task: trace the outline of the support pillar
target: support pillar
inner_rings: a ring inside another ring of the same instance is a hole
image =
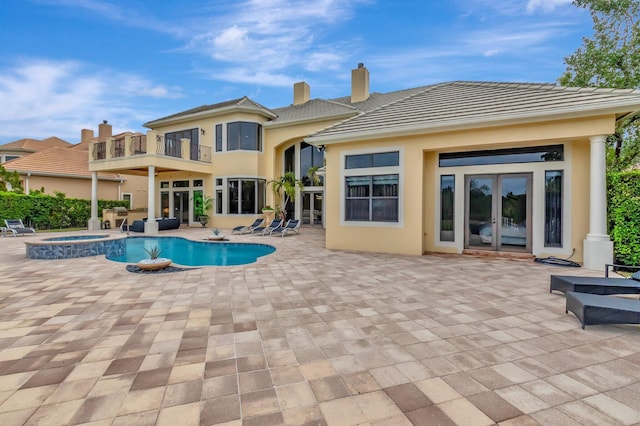
[[[607,219],[606,174],[606,136],[602,135],[590,137],[591,148],[590,152],[589,231],[584,242],[584,267],[591,269],[604,270],[607,263],[613,263],[613,243],[607,233]]]
[[[155,166],[148,166],[148,217],[145,223],[144,230],[145,234],[153,235],[158,234],[158,224],[155,219],[156,218],[155,211]]]
[[[95,231],[100,230],[101,226],[101,222],[98,216],[98,200],[97,189],[98,185],[97,172],[93,171],[95,172],[91,172],[92,181],[91,192],[91,216],[88,222],[88,231]]]

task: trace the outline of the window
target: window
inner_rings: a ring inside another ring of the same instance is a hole
[[[129,205],[128,209],[133,209],[133,203],[132,194],[130,193],[122,193],[122,200],[124,201],[128,201]]]
[[[398,222],[398,191],[399,175],[394,174],[390,175],[356,176],[350,176],[346,177],[346,195],[345,220],[350,221]]]
[[[284,159],[285,163],[284,168],[285,173],[288,172],[295,172],[295,145],[286,149],[284,155]]]
[[[190,185],[188,180],[182,180],[180,181],[173,181],[173,186],[174,188],[189,187]]]
[[[216,200],[215,204],[216,210],[216,214],[222,214],[223,210],[223,199],[222,201],[223,194],[223,190],[219,189],[220,190],[216,190]]]
[[[223,151],[223,141],[222,128],[222,124],[216,124],[215,129],[215,134],[216,152],[220,152]]]
[[[167,181],[162,181],[160,184],[160,188],[169,188],[170,186],[169,187],[169,182]]]
[[[180,158],[182,155],[182,148],[181,139],[190,139],[190,160],[198,160],[199,130],[195,128],[175,132],[165,133],[165,151],[166,155]]]
[[[256,123],[246,122],[227,123],[227,151],[237,150],[262,151],[261,136],[261,125]]]
[[[193,181],[193,186],[196,187],[202,187],[203,185],[203,180],[201,179],[197,179]]]
[[[300,143],[300,161],[301,179],[305,187],[306,186],[323,186],[323,178],[315,173],[318,169],[324,165],[324,153],[317,148],[304,142]],[[285,152],[285,159],[286,157],[286,150]]]
[[[564,156],[563,145],[552,145],[548,146],[544,146],[521,148],[476,151],[453,153],[442,153],[439,157],[439,163],[440,167],[502,164],[515,163],[543,162],[556,161],[564,161]]]
[[[454,241],[454,204],[455,182],[455,175],[441,175],[440,196],[440,241]]]
[[[399,166],[399,152],[394,152],[374,153],[370,154],[350,155],[346,156],[346,169],[380,167]]]
[[[556,171],[545,171],[545,222],[544,241],[545,247],[562,247],[562,195],[563,173],[560,169]]]
[[[227,179],[227,214],[256,214],[260,213],[265,201],[266,193],[266,181],[262,179],[253,179],[248,178],[244,179]],[[222,198],[222,190],[218,190],[217,193]]]

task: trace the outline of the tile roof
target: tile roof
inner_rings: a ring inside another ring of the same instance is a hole
[[[160,118],[143,124],[146,128],[152,128],[161,124],[165,121],[171,121],[176,119],[207,112],[213,112],[217,110],[221,110],[234,108],[248,109],[265,115],[269,117],[275,117],[275,114],[269,109],[245,96],[241,98],[231,100],[209,105],[204,105],[184,111]]]
[[[78,149],[54,147],[46,150],[36,152],[26,156],[11,160],[2,165],[9,171],[27,172],[43,174],[62,175],[66,175],[71,178],[86,177],[91,177],[88,164],[88,151]],[[114,179],[120,176],[114,173],[107,173],[99,172],[98,177],[104,179]]]
[[[629,112],[640,110],[640,91],[633,90],[584,88],[572,88],[546,84],[470,82],[458,81],[423,87],[414,92],[409,91],[407,96],[378,107],[353,118],[348,119],[320,131],[308,138],[312,143],[358,135],[373,135],[405,130],[436,129],[459,126],[463,124],[474,125],[518,118],[526,119],[563,114]]]
[[[56,147],[60,147],[65,148],[71,146],[72,144],[54,136],[41,140],[32,139],[26,138],[0,145],[0,151],[5,150],[18,150],[30,152],[34,152]]]
[[[363,112],[367,112],[386,104],[390,103],[414,93],[424,90],[424,87],[414,88],[385,93],[372,92],[367,100],[355,103],[351,103],[351,97],[349,96],[325,100],[323,99],[314,99],[302,104],[272,109],[279,116],[272,123],[277,124],[298,121],[321,119],[350,114],[357,115]]]

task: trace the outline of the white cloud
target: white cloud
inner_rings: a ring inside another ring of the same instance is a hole
[[[550,12],[561,6],[563,6],[571,3],[573,0],[528,0],[526,7],[527,12],[531,13],[537,9],[541,9],[546,12]]]
[[[0,138],[34,137],[39,138],[51,136],[68,137],[72,141],[76,140],[82,127],[93,128],[104,119],[125,127],[136,128],[146,119],[144,107],[145,98],[173,98],[181,96],[181,90],[177,88],[169,88],[154,84],[139,76],[93,69],[82,63],[75,61],[31,60],[17,61],[12,68],[0,69],[0,103],[9,107],[0,109]]]

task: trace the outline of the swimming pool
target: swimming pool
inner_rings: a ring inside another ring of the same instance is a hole
[[[258,258],[275,252],[275,247],[263,244],[215,242],[207,242],[193,241],[178,237],[128,237],[125,241],[125,249],[122,254],[106,255],[107,259],[118,262],[134,263],[149,257],[145,249],[150,249],[156,246],[160,249],[160,257],[172,259],[173,263],[185,266],[227,266],[247,264],[255,262]]]

